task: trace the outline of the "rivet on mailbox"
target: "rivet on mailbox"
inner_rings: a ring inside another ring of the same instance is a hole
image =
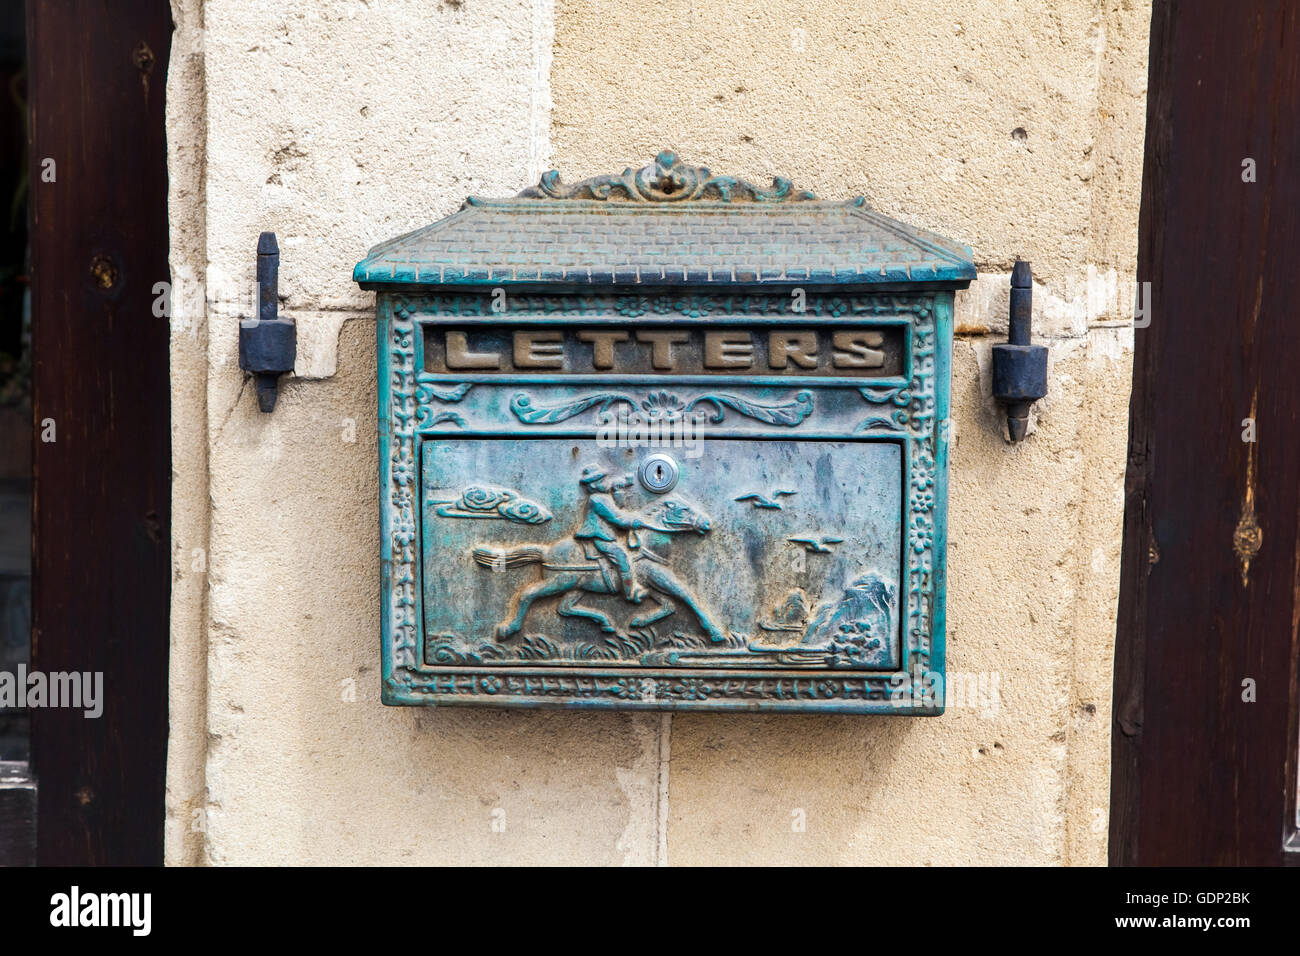
[[[874,213],[861,199],[826,203],[778,178],[766,189],[688,165],[667,151],[645,168],[566,185],[554,171],[512,200],[469,199],[456,215],[375,247],[355,268],[354,280],[377,292],[383,604],[383,693],[385,703],[629,709],[939,714],[943,711],[947,444],[953,296],[976,276],[969,248]]]

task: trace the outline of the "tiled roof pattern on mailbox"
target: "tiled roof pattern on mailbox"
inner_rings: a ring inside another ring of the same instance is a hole
[[[544,283],[597,286],[626,285],[682,285],[703,286],[827,284],[885,286],[899,284],[967,282],[976,276],[969,248],[870,211],[860,199],[847,202],[753,203],[690,202],[669,204],[535,199],[494,201],[471,199],[453,216],[375,247],[355,268],[354,279],[367,286],[448,286]]]

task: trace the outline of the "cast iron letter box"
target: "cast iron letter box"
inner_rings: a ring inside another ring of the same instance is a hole
[[[862,201],[824,202],[778,178],[769,190],[682,164],[668,151],[647,167],[566,186],[554,171],[513,200],[471,199],[448,219],[377,246],[355,269],[356,282],[377,292],[383,597],[382,661],[385,703],[593,708],[937,714],[943,704],[947,438],[953,295],[976,275],[968,248],[874,213]]]

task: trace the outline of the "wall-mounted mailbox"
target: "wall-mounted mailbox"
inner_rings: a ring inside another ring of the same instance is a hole
[[[665,151],[649,166],[566,186],[553,171],[514,200],[471,200],[447,219],[377,246],[355,269],[356,282],[377,292],[383,595],[383,683],[385,703],[592,708],[937,714],[943,703],[947,440],[953,293],[976,276],[969,248],[873,213],[862,201],[824,202],[778,178],[768,190],[685,165]]]

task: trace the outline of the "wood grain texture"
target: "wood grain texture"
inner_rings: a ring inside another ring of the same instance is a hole
[[[25,762],[0,762],[0,867],[33,866],[36,860],[36,823],[37,789]]]
[[[28,4],[35,416],[39,435],[47,418],[55,422],[57,441],[35,443],[33,667],[43,671],[104,672],[104,716],[87,720],[79,709],[41,709],[33,713],[33,766],[40,783],[37,850],[42,864],[154,864],[162,862],[169,581],[169,410],[168,321],[152,314],[153,284],[169,279],[163,106],[172,24],[167,0],[46,0]],[[55,160],[56,181],[42,180],[45,159]]]
[[[1151,325],[1137,329],[1115,677],[1110,858],[1113,865],[1256,865],[1285,863],[1284,843],[1294,831],[1296,759],[1296,638],[1300,607],[1300,383],[1295,364],[1300,352],[1300,272],[1294,265],[1300,250],[1300,6],[1283,2],[1204,3],[1157,0],[1153,8],[1146,154],[1140,224],[1138,279],[1150,283]],[[1256,420],[1257,442],[1242,441],[1245,418]],[[1243,182],[1243,161],[1256,161],[1256,182]],[[1245,680],[1255,681],[1255,703],[1242,700]]]

